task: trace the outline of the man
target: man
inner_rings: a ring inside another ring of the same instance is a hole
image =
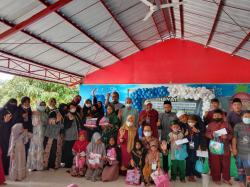
[[[246,168],[250,168],[250,110],[246,110],[248,111],[245,111],[242,117],[242,122],[239,123],[235,125],[234,130],[234,137],[232,141],[232,151],[235,156],[237,156],[237,165],[239,173],[239,177],[240,185],[241,187],[245,187],[245,183],[246,177],[245,170]]]
[[[108,101],[110,100],[110,93],[107,94],[105,102],[105,107],[107,108],[108,105],[111,105],[115,110],[116,114],[118,114],[119,110],[125,107],[124,106],[122,103],[119,103],[119,93],[115,91],[115,92],[112,93],[112,102]]]
[[[152,103],[150,101],[146,100],[144,104],[145,104],[146,108],[143,110],[141,112],[139,116],[139,125],[143,128],[147,125],[151,127],[152,131],[152,136],[156,138],[159,138],[158,133],[157,125],[158,119],[158,112],[154,109],[152,107]]]
[[[242,109],[242,103],[240,99],[238,98],[234,98],[232,102],[232,108],[233,110],[228,114],[227,119],[228,123],[230,124],[233,129],[235,125],[242,122],[242,116],[244,112]]]
[[[133,103],[132,99],[128,97],[126,100],[125,108],[120,109],[118,115],[119,120],[120,118],[121,124],[121,125],[125,124],[126,121],[128,116],[131,115],[133,115],[135,118],[135,124],[137,127],[138,123],[138,115],[139,117],[138,111],[134,108],[133,107]]]
[[[204,116],[204,122],[206,125],[212,122],[213,120],[213,116],[214,110],[220,109],[220,103],[218,99],[216,98],[212,99],[211,98],[210,105],[210,111],[207,111]],[[226,112],[224,112],[224,119],[226,115]]]
[[[177,119],[176,113],[170,111],[172,111],[172,105],[171,101],[164,101],[164,111],[165,109],[164,113],[161,113],[160,112],[158,121],[157,125],[161,130],[161,140],[168,140],[168,135],[170,132],[170,126],[172,121],[176,119]]]

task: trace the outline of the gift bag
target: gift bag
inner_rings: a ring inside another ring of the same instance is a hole
[[[209,147],[210,152],[213,154],[219,155],[223,155],[224,153],[224,144],[221,142],[216,141],[218,140],[210,140]]]
[[[233,177],[238,177],[238,173],[237,168],[235,157],[232,155],[231,154],[230,163],[230,176]]]
[[[200,173],[203,173],[204,171],[204,164],[201,158],[199,158],[196,162],[195,166],[195,170]]]
[[[180,145],[178,149],[175,150],[174,156],[176,160],[185,160],[187,158],[188,154],[187,153],[187,149],[185,144],[181,144],[183,145]]]
[[[156,186],[157,187],[169,187],[170,185],[169,178],[167,174],[164,174],[161,170],[161,172],[156,171],[151,174],[151,178],[152,178]]]
[[[203,166],[203,172],[204,174],[208,174],[210,170],[208,159],[209,158],[205,158],[205,160]]]
[[[131,170],[127,170],[126,179],[125,178],[126,184],[131,185],[140,185],[140,179],[141,175],[139,170],[135,169]]]

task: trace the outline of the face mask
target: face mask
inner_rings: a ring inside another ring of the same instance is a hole
[[[129,125],[129,127],[133,125],[133,122],[127,121],[126,123],[128,127]]]
[[[132,106],[132,104],[126,104],[127,109],[128,108]]]
[[[24,109],[29,109],[31,107],[23,106],[21,107]]]
[[[86,104],[86,107],[90,108],[91,106],[91,104]]]
[[[217,122],[222,122],[223,120],[223,118],[215,118],[214,121]]]
[[[250,118],[245,118],[245,117],[241,120],[243,120],[243,123],[248,124],[250,124]]]
[[[113,101],[113,104],[117,104],[119,102],[117,101]]]
[[[74,108],[70,109],[71,114],[72,113],[75,113],[76,112],[76,108]]]
[[[49,109],[53,110],[55,107],[49,106]]]
[[[41,112],[44,112],[46,108],[45,106],[37,106],[37,110]]]
[[[144,134],[145,137],[150,137],[152,133],[151,131],[145,131]]]
[[[187,124],[191,127],[195,126],[195,123],[191,123],[191,122]]]

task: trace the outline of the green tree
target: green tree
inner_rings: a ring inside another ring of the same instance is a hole
[[[19,102],[23,96],[30,96],[33,107],[38,101],[43,101],[48,102],[49,98],[53,97],[57,99],[58,103],[62,103],[62,102],[66,103],[71,101],[74,96],[78,94],[79,90],[79,87],[70,88],[64,85],[54,83],[50,83],[42,81],[27,78],[19,77],[14,77],[13,79],[8,81],[2,82],[0,84],[0,104],[1,106],[7,102],[11,97],[16,98]]]

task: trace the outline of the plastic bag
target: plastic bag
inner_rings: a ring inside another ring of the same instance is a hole
[[[236,161],[234,157],[235,156],[231,156],[230,161],[230,176],[233,177],[238,177],[238,173],[237,168]]]
[[[185,160],[187,158],[188,154],[187,153],[187,149],[185,144],[181,145],[180,145],[178,149],[175,150],[174,155],[175,159],[178,160]]]
[[[195,166],[195,170],[200,173],[203,173],[204,171],[204,164],[201,158],[199,158],[196,162]]]
[[[221,155],[225,154],[224,153],[224,144],[221,142],[219,142],[215,140],[211,140],[209,144],[209,149],[212,154]]]

